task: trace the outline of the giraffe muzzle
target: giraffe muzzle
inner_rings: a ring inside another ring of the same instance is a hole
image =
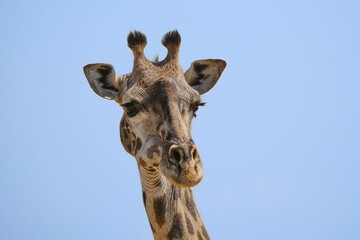
[[[168,147],[168,154],[162,160],[159,166],[159,168],[165,177],[172,183],[177,186],[182,187],[191,187],[199,183],[203,176],[203,168],[202,163],[195,144],[173,144]]]

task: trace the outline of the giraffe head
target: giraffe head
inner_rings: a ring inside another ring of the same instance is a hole
[[[125,110],[120,125],[120,131],[121,141],[126,151],[135,157],[140,168],[150,171],[158,171],[164,176],[166,180],[178,187],[190,187],[196,185],[201,179],[203,175],[203,166],[196,146],[191,136],[191,123],[199,106],[203,105],[200,96],[208,91],[215,85],[226,65],[225,61],[217,59],[198,60],[193,62],[187,71],[183,72],[178,59],[179,50],[181,39],[177,31],[168,32],[162,39],[162,43],[168,50],[167,55],[163,61],[149,61],[144,54],[144,49],[147,42],[145,35],[137,31],[133,31],[128,36],[128,46],[132,50],[134,57],[133,69],[131,73],[122,75],[116,74],[112,65],[103,63],[88,64],[84,68],[84,72],[91,87],[99,96],[110,100],[114,100]]]

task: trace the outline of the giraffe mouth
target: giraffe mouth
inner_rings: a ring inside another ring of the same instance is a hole
[[[203,176],[203,167],[202,162],[199,157],[196,161],[187,159],[180,162],[168,157],[164,157],[161,161],[158,167],[161,172],[169,182],[178,187],[192,187],[198,184],[201,180]]]

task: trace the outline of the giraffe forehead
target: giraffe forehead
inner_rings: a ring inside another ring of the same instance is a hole
[[[179,99],[184,100],[189,102],[196,101],[200,99],[200,96],[197,91],[196,91],[189,86],[183,79],[163,78],[155,82],[149,87],[152,97],[157,98],[161,97],[165,98],[170,101],[173,100],[177,100]]]
[[[200,96],[198,92],[188,85],[184,79],[176,79],[169,77],[164,78],[160,77],[157,80],[140,79],[133,84],[125,93],[122,97],[122,101],[133,100],[148,106],[152,106],[156,105],[160,103],[165,103],[167,104],[175,101],[177,103],[184,101],[190,104],[194,102],[200,102]]]

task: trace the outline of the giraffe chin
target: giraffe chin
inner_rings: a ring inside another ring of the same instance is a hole
[[[201,180],[203,176],[203,168],[201,160],[197,161],[195,165],[189,164],[190,163],[180,164],[175,164],[170,161],[167,159],[163,159],[160,163],[158,167],[160,171],[170,183],[177,187],[192,187],[198,184]]]

